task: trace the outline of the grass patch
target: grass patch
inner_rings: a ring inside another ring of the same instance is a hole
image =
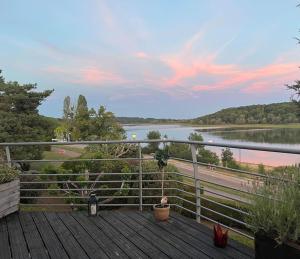
[[[72,146],[60,146],[61,149],[63,149],[74,152],[81,154],[84,154],[85,153],[85,149],[83,148],[76,147]]]

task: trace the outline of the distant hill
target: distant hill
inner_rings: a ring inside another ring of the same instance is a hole
[[[137,117],[117,117],[118,121],[123,124],[153,124],[184,123],[188,124],[211,125],[236,124],[275,124],[296,123],[300,123],[300,116],[296,116],[299,114],[299,110],[295,104],[291,102],[284,102],[282,103],[276,103],[264,105],[254,105],[223,109],[215,113],[203,116],[193,119],[184,120],[168,119],[143,118]]]
[[[132,117],[117,117],[117,119],[120,123],[125,124],[157,124],[162,123],[160,124],[173,123],[178,123],[183,122],[183,120],[167,119],[160,119],[150,118]]]
[[[294,103],[290,102],[285,102],[283,103],[276,103],[264,105],[257,105],[243,106],[234,108],[230,108],[224,109],[212,114],[199,117],[188,121],[192,123],[207,125],[228,124],[272,124],[295,123],[300,123],[299,116],[296,114],[300,112],[297,107]]]

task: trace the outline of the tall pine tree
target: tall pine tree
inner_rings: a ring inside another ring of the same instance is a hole
[[[0,74],[0,142],[17,142],[40,141],[46,141],[51,140],[53,132],[53,126],[50,121],[38,114],[38,108],[47,97],[51,94],[53,90],[48,90],[41,92],[36,92],[36,84],[26,84],[22,85],[17,82],[5,82],[4,78]],[[25,146],[27,147],[19,147],[11,148],[11,154],[13,159],[40,159],[42,156],[42,149],[38,147]]]
[[[79,95],[77,102],[77,104],[74,119],[75,119],[75,123],[73,134],[73,138],[76,140],[87,140],[87,139],[89,135],[90,121],[90,117],[89,110],[87,104],[86,98],[82,95]]]

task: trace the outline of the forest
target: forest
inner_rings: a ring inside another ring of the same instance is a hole
[[[199,117],[195,119],[189,120],[189,122],[205,125],[237,124],[278,124],[295,123],[299,123],[299,107],[295,103],[291,102],[284,102],[282,103],[276,103],[264,105],[255,105],[245,106],[234,108],[230,108],[224,109],[212,114]]]

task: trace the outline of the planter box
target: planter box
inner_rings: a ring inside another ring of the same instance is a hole
[[[19,210],[20,194],[20,181],[19,179],[8,183],[0,184],[0,218]]]
[[[261,234],[256,234],[255,237],[255,258],[258,259],[281,259],[285,258],[292,259],[299,259],[300,257],[300,247],[298,244],[294,243],[288,243],[278,244],[275,240]]]

